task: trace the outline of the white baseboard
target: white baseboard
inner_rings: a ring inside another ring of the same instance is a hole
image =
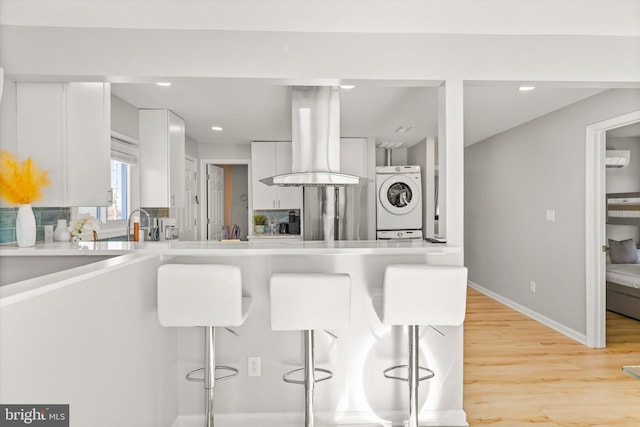
[[[469,286],[474,289],[507,306],[537,321],[574,340],[586,346],[586,335],[582,334],[555,321],[539,313],[510,300],[494,292],[471,281],[468,281]]]
[[[403,420],[406,414],[399,411],[389,411],[380,413],[368,412],[316,413],[314,424],[318,427],[338,426],[345,427],[389,427],[402,425],[401,421],[392,422],[388,420]],[[249,413],[229,414],[225,413],[217,414],[215,418],[216,427],[297,427],[304,424],[303,413],[286,413]],[[468,427],[465,411],[427,411],[420,416],[420,425],[434,427],[443,426]],[[175,420],[171,427],[202,427],[204,415],[182,415]]]

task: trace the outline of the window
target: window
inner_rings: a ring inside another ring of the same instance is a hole
[[[127,163],[112,159],[111,160],[111,177],[112,199],[112,205],[106,208],[106,220],[124,220],[128,219],[129,205],[129,201],[128,197],[129,193],[129,178],[131,165]]]
[[[111,155],[110,168],[112,199],[111,205],[104,207],[78,207],[75,215],[88,214],[95,217],[102,223],[100,237],[105,238],[125,235],[126,224],[128,219],[128,215],[138,203],[138,149],[136,145],[118,138],[111,138]]]

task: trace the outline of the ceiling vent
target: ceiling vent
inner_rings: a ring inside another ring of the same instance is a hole
[[[607,168],[622,168],[628,165],[630,160],[630,150],[606,150],[606,161],[605,163]]]

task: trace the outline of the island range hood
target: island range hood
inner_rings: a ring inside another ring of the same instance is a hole
[[[292,88],[292,172],[259,180],[269,186],[291,186],[314,187],[332,186],[336,187],[365,185],[371,179],[340,173],[340,112],[339,87],[323,86],[301,86]]]

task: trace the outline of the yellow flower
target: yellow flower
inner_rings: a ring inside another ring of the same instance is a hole
[[[46,171],[42,171],[36,166],[31,158],[23,162],[19,162],[16,157],[7,151],[3,150],[0,157],[0,196],[8,203],[13,205],[26,204],[42,199],[41,187],[51,185]]]

